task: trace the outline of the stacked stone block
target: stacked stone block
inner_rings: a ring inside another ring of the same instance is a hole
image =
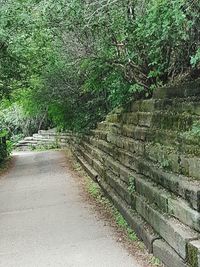
[[[70,138],[71,141],[72,135],[71,137],[71,133],[60,133],[55,130],[57,129],[52,129],[48,130],[39,130],[38,133],[34,134],[32,135],[34,136],[27,137],[17,143],[16,148],[19,150],[25,151],[27,150],[36,149],[42,147],[46,147],[48,148],[49,146],[66,147]]]
[[[104,122],[99,123],[96,129],[81,139],[77,144],[74,150],[78,159],[91,176],[99,183],[107,195],[114,203],[140,238],[143,240],[149,251],[162,260],[165,265],[171,267],[188,266],[195,267],[200,266],[200,133],[194,131],[200,124],[200,80],[175,87],[158,89],[154,94],[152,99],[134,101],[122,109],[116,110],[109,114]]]

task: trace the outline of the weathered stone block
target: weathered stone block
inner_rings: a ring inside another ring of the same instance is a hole
[[[192,207],[197,210],[200,211],[200,189],[199,182],[191,180],[188,180],[188,179],[184,177],[180,177],[179,185],[179,189],[178,192],[180,196],[184,196],[183,197],[191,206]]]
[[[168,200],[168,212],[175,217],[185,224],[196,230],[200,232],[200,213],[197,211],[192,209],[188,204],[188,203],[183,200],[179,198],[176,199],[170,198]]]
[[[81,165],[83,168],[94,181],[97,182],[99,176],[97,172],[93,169],[92,168],[85,160],[84,158],[76,153],[74,153],[75,156],[77,160]]]
[[[194,119],[191,115],[183,114],[175,114],[172,112],[164,113],[166,112],[155,112],[153,113],[152,122],[152,127],[164,130],[183,131],[181,132],[190,130],[193,124]]]
[[[194,240],[189,243],[187,248],[188,250],[187,260],[190,266],[193,267],[200,267],[200,240]]]
[[[191,176],[192,177],[200,180],[200,158],[194,157],[192,158],[188,158],[189,170],[189,176]]]
[[[143,101],[133,101],[130,105],[130,111],[135,112],[139,111],[140,110],[141,102]]]
[[[180,97],[181,98],[185,98],[193,96],[199,96],[200,94],[200,79],[199,79],[192,82],[187,82],[183,84],[175,86],[169,87],[163,87],[156,90],[154,92],[153,98],[155,99],[172,98],[176,98]]]
[[[200,102],[194,102],[196,103],[192,103],[194,104],[192,105],[194,114],[200,116]]]
[[[151,165],[143,160],[138,160],[137,168],[137,172],[138,172],[150,178],[157,183],[161,185],[172,192],[176,195],[178,195],[182,197],[195,209],[199,211],[200,209],[200,189],[199,182],[192,181],[186,177],[184,176],[174,174],[165,172],[155,166]]]
[[[118,134],[119,136],[121,133],[121,124],[117,123],[110,123],[108,127],[108,128],[109,133],[112,133],[116,135]]]
[[[105,174],[105,169],[102,163],[99,161],[93,158],[92,162],[92,166],[94,170],[98,173],[100,177],[104,178]]]
[[[120,149],[116,149],[114,157],[114,159],[119,161],[121,164],[130,169],[133,171],[137,172],[139,163],[139,160],[137,156],[131,153],[119,148]]]
[[[145,148],[145,155],[147,159],[149,159],[155,163],[157,163],[159,164],[161,168],[172,171],[176,173],[180,173],[180,165],[179,160],[180,162],[179,156],[180,155],[173,152],[173,148],[166,145],[162,145],[158,143],[154,144],[155,143],[149,143]]]
[[[113,145],[102,140],[100,140],[96,139],[95,142],[94,141],[96,147],[106,153],[112,156],[113,155],[115,150]]]
[[[122,128],[122,135],[128,137],[133,137],[133,134],[135,130],[135,126],[131,125],[132,126],[127,125],[123,125]]]
[[[182,112],[186,112],[192,115],[200,115],[200,101],[199,103],[198,98],[196,98],[189,101],[188,99],[182,102],[181,109]],[[175,104],[174,106],[175,110],[179,111],[180,109],[177,110],[177,106]]]
[[[186,263],[183,260],[175,251],[174,249],[170,247],[167,243],[160,239],[161,240],[155,240],[153,243],[153,252],[154,256],[161,260],[167,267],[187,267]]]
[[[143,142],[129,138],[120,138],[121,144],[122,144],[122,148],[128,151],[129,152],[140,155],[142,156],[143,154],[144,156],[145,146],[144,142]]]
[[[110,172],[107,172],[106,175],[106,180],[113,189],[122,199],[126,201],[128,205],[129,205],[133,208],[135,207],[135,203],[134,198],[130,192],[129,193],[128,186],[126,184],[117,177]]]
[[[138,125],[142,127],[150,127],[151,125],[153,114],[149,112],[148,113],[146,112],[139,112],[138,115],[139,116]]]
[[[134,176],[135,180],[135,189],[138,194],[144,197],[150,203],[155,204],[158,208],[164,212],[168,213],[168,199],[172,196],[164,190],[160,188],[156,184],[144,179],[145,178],[141,178],[137,175]]]
[[[146,137],[148,130],[147,128],[143,128],[138,126],[128,125],[123,125],[122,128],[122,135],[124,135],[124,136],[133,138],[137,140],[142,140],[142,141],[146,140]]]
[[[148,134],[148,129],[143,127],[136,127],[133,133],[132,137],[136,139],[136,140],[140,140],[144,141],[146,140],[147,132]]]
[[[120,178],[129,185],[130,183],[130,179],[134,179],[135,175],[135,173],[131,170],[122,165],[121,164],[119,172],[120,174]]]
[[[112,201],[127,221],[130,226],[135,232],[139,238],[143,241],[148,250],[152,253],[153,249],[153,244],[154,240],[158,239],[159,235],[155,233],[151,226],[146,223],[141,217],[128,206],[125,203],[122,199],[118,197],[108,185],[103,181],[104,180],[100,181],[101,186],[105,193]]]
[[[180,256],[184,259],[186,259],[186,252],[187,243],[190,241],[198,238],[199,234],[187,226],[186,226],[182,224],[176,220],[166,216],[162,214],[151,206],[146,203],[144,198],[138,197],[136,197],[136,210],[154,229]]]
[[[109,123],[107,122],[100,122],[99,124],[98,122],[97,129],[100,130],[108,130],[109,128]]]
[[[93,162],[91,155],[87,153],[87,151],[83,148],[79,146],[78,152],[80,153],[80,154],[90,166],[92,166],[92,162]]]
[[[150,99],[146,100],[143,100],[141,103],[140,107],[140,111],[145,112],[153,112],[155,108],[155,104],[156,100]]]
[[[154,100],[155,102],[155,111],[159,111],[160,110],[164,111],[167,110],[171,110],[173,109],[174,101],[171,99],[156,99]]]
[[[109,133],[107,136],[107,141],[112,144],[118,147],[123,148],[123,144],[119,135],[116,135],[112,133]]]
[[[171,147],[165,146],[158,143],[149,143],[145,148],[145,156],[152,161],[156,163],[159,163],[161,167],[167,170],[171,170],[177,173],[180,173],[179,154],[176,154]]]
[[[146,137],[145,141],[153,142],[155,143],[159,143],[163,145],[176,147],[177,148],[178,139],[177,134],[176,132],[169,130],[164,130],[149,128],[147,132],[146,133]]]
[[[119,122],[121,118],[121,114],[117,114],[113,113],[114,114],[110,114],[106,117],[106,121],[109,122],[114,123],[118,123]]]
[[[120,174],[120,166],[118,162],[114,161],[112,157],[108,156],[107,155],[105,162],[105,166],[106,172],[108,171],[112,171],[115,175],[119,176]]]
[[[138,123],[138,118],[139,120],[138,116],[138,113],[137,112],[133,112],[131,113],[124,113],[122,116],[122,122],[125,124],[132,124],[137,125]]]
[[[101,130],[91,130],[90,133],[90,140],[93,136],[94,137],[104,140],[107,140],[107,131]]]

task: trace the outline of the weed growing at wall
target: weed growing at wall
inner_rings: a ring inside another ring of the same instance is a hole
[[[129,184],[128,189],[131,194],[135,192],[135,181],[134,177],[129,177]]]
[[[154,265],[155,266],[160,266],[161,265],[161,261],[157,258],[153,256],[150,261],[150,263]]]

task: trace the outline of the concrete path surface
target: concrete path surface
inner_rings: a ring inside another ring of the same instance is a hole
[[[65,162],[66,160],[62,152],[56,151],[49,151],[47,152],[19,152],[16,156],[16,163],[14,168],[4,177],[0,181],[0,267],[98,267],[139,267],[139,265],[127,251],[114,240],[112,231],[108,226],[104,226],[104,222],[97,219],[87,203],[82,200],[76,181],[70,173],[66,171]]]

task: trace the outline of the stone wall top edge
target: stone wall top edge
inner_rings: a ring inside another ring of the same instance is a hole
[[[153,98],[155,99],[174,98],[182,98],[195,97],[199,97],[200,95],[200,78],[193,81],[190,81],[182,83],[175,85],[170,85],[172,86],[167,85],[163,87],[156,89],[153,94]]]

